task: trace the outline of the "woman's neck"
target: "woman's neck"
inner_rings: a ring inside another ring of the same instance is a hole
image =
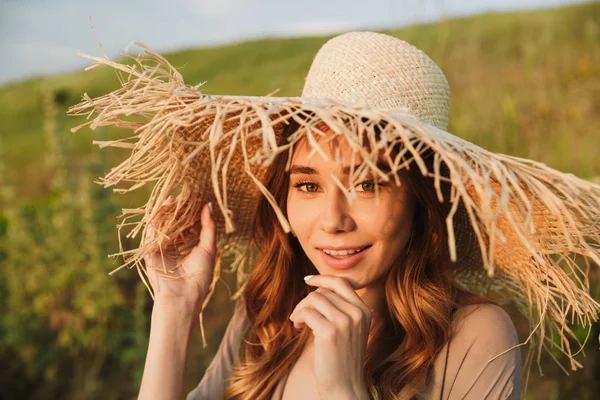
[[[368,306],[372,313],[372,321],[379,319],[382,314],[385,310],[385,279],[380,279],[380,280],[370,285],[360,289],[356,290],[356,292],[365,304]]]

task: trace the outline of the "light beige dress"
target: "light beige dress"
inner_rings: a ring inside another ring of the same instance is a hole
[[[519,343],[515,328],[508,314],[501,308],[493,304],[468,305],[457,311],[453,317],[451,339],[438,355],[429,373],[424,399],[440,399],[444,400],[467,399],[479,400],[488,399],[519,399],[521,382],[521,358],[519,348],[512,349],[494,359],[498,355]],[[223,394],[236,358],[237,348],[241,340],[241,334],[249,322],[246,316],[244,307],[238,302],[233,316],[227,328],[217,353],[198,386],[188,394],[187,400],[206,400],[223,399]],[[272,400],[281,400],[291,367],[275,388]]]

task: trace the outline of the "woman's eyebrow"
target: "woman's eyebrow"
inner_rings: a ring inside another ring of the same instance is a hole
[[[290,174],[298,174],[317,175],[320,173],[314,168],[308,166],[298,165],[292,165],[290,169]],[[389,164],[382,162],[377,162],[376,167],[385,173],[390,171]],[[350,175],[351,166],[344,166],[342,169],[342,173],[345,175]],[[354,169],[358,169],[361,165],[356,165]]]
[[[314,175],[318,175],[319,173],[317,170],[311,167],[298,165],[292,165],[290,169],[290,175],[293,174],[301,174]]]
[[[387,173],[391,171],[390,167],[389,167],[388,163],[382,162],[380,161],[376,163],[376,167],[381,171],[385,173]],[[350,173],[351,166],[344,166],[341,172],[345,175],[349,175]],[[354,166],[354,170],[356,170],[360,167],[362,167],[362,164]]]

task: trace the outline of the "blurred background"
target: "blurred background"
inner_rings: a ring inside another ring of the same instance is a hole
[[[137,396],[148,342],[151,299],[135,270],[122,270],[112,276],[107,275],[121,263],[106,256],[119,251],[116,227],[121,208],[144,205],[150,187],[122,196],[93,182],[126,157],[127,153],[94,147],[91,140],[113,139],[126,133],[108,129],[69,131],[83,120],[66,116],[66,108],[79,102],[84,92],[94,97],[118,88],[117,76],[106,67],[83,72],[90,62],[75,55],[77,50],[101,57],[101,53],[88,22],[91,15],[98,38],[109,56],[117,59],[129,41],[140,41],[160,52],[180,70],[189,85],[207,81],[201,91],[216,94],[265,95],[279,89],[280,96],[298,96],[312,59],[321,44],[336,34],[352,30],[375,30],[397,36],[425,51],[446,72],[452,92],[450,132],[493,151],[535,159],[552,167],[600,183],[600,3],[548,0],[347,0],[287,2],[272,0],[187,0],[155,1],[0,0],[0,279],[0,399],[131,399]],[[543,376],[533,363],[527,399],[594,399],[600,391],[599,324],[594,325],[580,360],[585,369],[565,372],[547,354],[540,359]],[[198,383],[217,348],[232,311],[228,296],[235,287],[235,277],[225,275],[205,316],[209,347],[202,348],[199,331],[192,339],[185,382],[186,393]],[[590,277],[593,296],[600,301],[600,278],[596,267]],[[508,307],[524,342],[529,331],[525,322]],[[123,240],[124,249],[136,247],[137,238]],[[579,340],[585,340],[589,330],[579,329]]]

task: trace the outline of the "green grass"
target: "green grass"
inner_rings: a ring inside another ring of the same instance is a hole
[[[600,33],[600,4],[593,3],[555,9],[516,13],[482,15],[386,31],[423,49],[446,72],[452,91],[450,131],[491,150],[536,159],[558,169],[585,177],[600,175]],[[166,58],[181,71],[189,85],[207,81],[201,91],[217,94],[264,95],[279,89],[278,96],[296,96],[300,94],[305,76],[316,51],[330,36],[304,38],[260,40],[207,49],[192,49],[166,54]],[[91,96],[103,94],[115,89],[118,83],[110,68],[98,68],[88,72],[80,72],[13,83],[0,88],[0,116],[7,163],[15,181],[23,171],[41,178],[46,174],[42,160],[44,148],[41,131],[41,90],[45,84],[54,91],[62,114],[86,92]],[[98,133],[85,129],[72,136],[67,130],[81,121],[65,117],[59,123],[64,126],[65,146],[78,159],[83,159],[96,149],[91,143]],[[42,181],[19,187],[22,196],[43,196],[46,191]],[[120,156],[111,154],[110,159],[118,160]],[[109,136],[118,135],[109,130]]]

